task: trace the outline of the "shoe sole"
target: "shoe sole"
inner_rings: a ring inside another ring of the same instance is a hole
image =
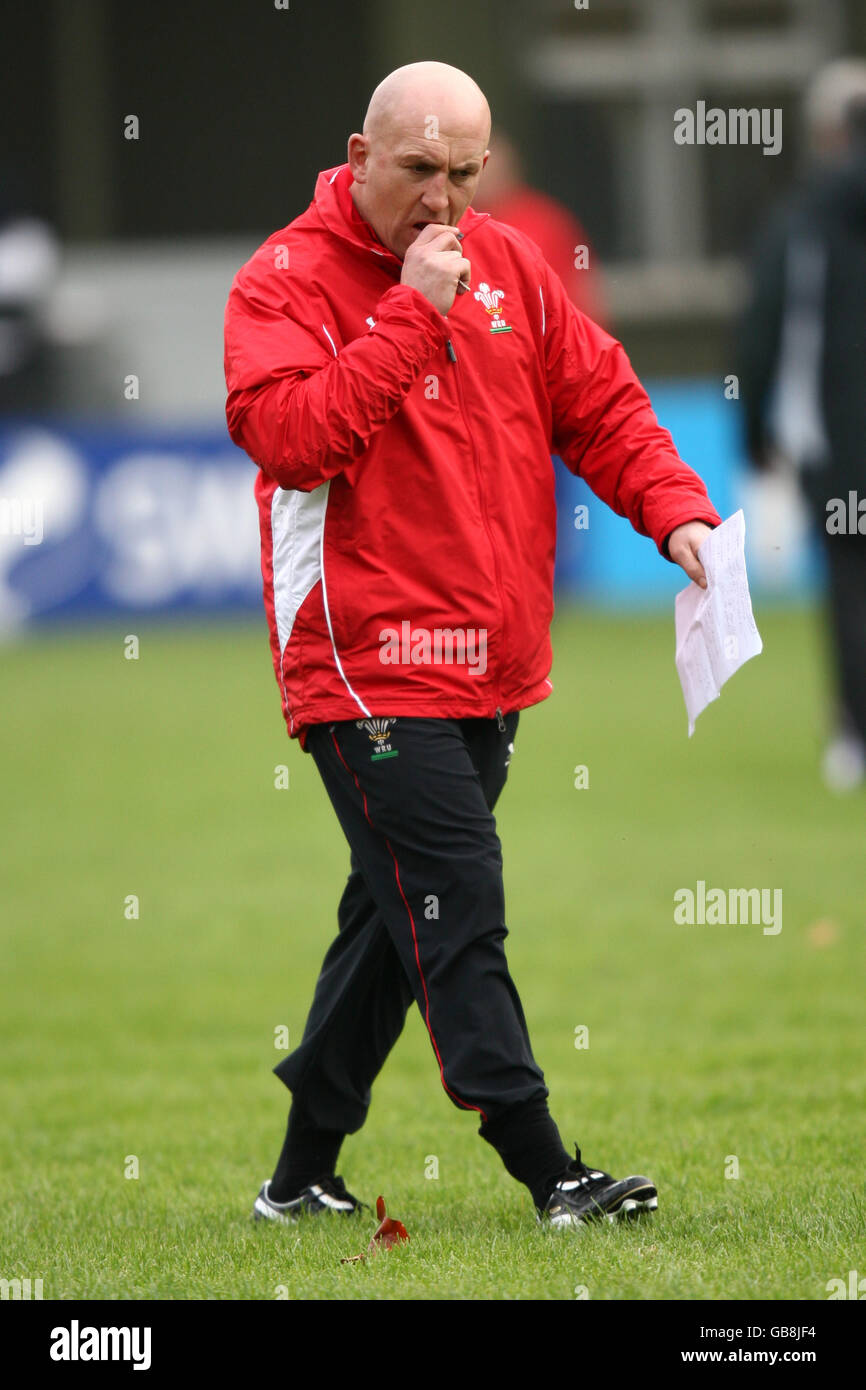
[[[272,1208],[259,1197],[257,1197],[253,1207],[252,1218],[255,1221],[267,1220],[287,1225],[297,1225],[298,1216],[290,1216],[284,1213],[276,1211]]]
[[[646,1213],[654,1212],[658,1205],[657,1194],[647,1198],[641,1199],[630,1196],[625,1198],[616,1211],[603,1213],[608,1222],[620,1219],[634,1220]]]
[[[344,1203],[325,1194],[321,1200],[321,1205],[317,1208],[311,1208],[308,1204],[303,1204],[291,1212],[279,1211],[265,1199],[260,1191],[254,1203],[252,1217],[254,1221],[267,1220],[293,1226],[302,1221],[320,1216],[325,1211],[347,1217],[356,1215],[359,1209],[347,1207]]]
[[[572,1229],[605,1221],[613,1223],[622,1220],[634,1221],[657,1210],[658,1198],[654,1188],[635,1189],[631,1194],[624,1196],[616,1206],[606,1210],[590,1210],[579,1216],[565,1212],[559,1216],[543,1218],[552,1227],[558,1229]],[[634,1195],[634,1191],[639,1192],[646,1189],[652,1194],[642,1198]]]

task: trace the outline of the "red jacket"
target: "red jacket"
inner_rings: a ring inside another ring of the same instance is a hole
[[[487,717],[532,705],[549,695],[556,521],[553,452],[602,499],[663,551],[672,529],[693,518],[720,524],[699,477],[677,455],[668,432],[660,427],[622,346],[572,305],[558,277],[525,235],[469,208],[459,223],[473,291],[458,297],[445,318],[420,291],[400,284],[402,262],[384,247],[353,206],[348,165],[320,173],[310,208],[263,244],[235,277],[226,308],[225,357],[228,432],[260,468],[254,485],[260,513],[264,594],[274,664],[290,736],[301,737],[314,722],[396,716]]]

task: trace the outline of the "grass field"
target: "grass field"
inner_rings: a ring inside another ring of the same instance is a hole
[[[866,794],[833,798],[818,779],[825,693],[817,621],[810,612],[757,612],[765,647],[702,716],[691,741],[673,662],[673,615],[627,618],[570,610],[555,619],[554,697],[523,714],[508,786],[497,810],[508,888],[509,957],[564,1141],[610,1172],[649,1172],[659,1187],[659,1212],[645,1224],[561,1233],[537,1230],[530,1200],[440,1088],[435,1060],[416,1010],[379,1080],[366,1128],[346,1141],[339,1167],[350,1189],[370,1203],[382,1192],[412,1240],[371,1262],[341,1266],[340,1257],[361,1251],[374,1227],[325,1218],[294,1229],[252,1226],[250,1206],[282,1143],[289,1094],[271,1073],[278,1025],[298,1041],[348,865],[348,852],[311,760],[285,737],[263,624],[175,629],[138,626],[140,659],[123,659],[125,632],[56,633],[6,648],[1,663],[4,795],[1,1277],[43,1278],[44,1298],[341,1298],[590,1299],[827,1299],[827,1280],[865,1270],[863,1180],[863,987],[866,950]],[[695,884],[783,890],[783,927],[675,925],[672,895]],[[274,766],[289,766],[289,789],[274,789]],[[123,915],[129,894],[141,901],[137,920]],[[575,789],[575,766],[588,768],[589,787]],[[577,1027],[587,1027],[589,1047],[574,1046]]]

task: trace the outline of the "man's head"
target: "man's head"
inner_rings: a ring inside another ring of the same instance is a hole
[[[396,69],[374,89],[361,134],[354,133],[348,141],[348,161],[354,182],[350,192],[359,211],[389,249],[402,259],[423,225],[432,222],[455,226],[471,201],[488,153],[491,119],[487,101],[477,84],[462,70],[437,62],[418,62]]]
[[[863,141],[863,129],[866,122],[866,61],[859,58],[843,58],[834,60],[819,70],[807,88],[804,102],[807,133],[813,155],[820,161],[832,161],[844,156],[857,143]]]

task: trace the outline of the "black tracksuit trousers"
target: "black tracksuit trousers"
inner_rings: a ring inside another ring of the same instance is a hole
[[[273,1069],[315,1125],[350,1134],[362,1127],[370,1104],[372,1084],[403,1028],[413,998],[425,1022],[443,1087],[456,1107],[476,1112],[483,1127],[522,1101],[545,1102],[549,1091],[533,1055],[521,1003],[506,962],[502,855],[492,810],[505,783],[519,715],[515,712],[499,720],[398,717],[389,721],[344,721],[312,727],[306,747],[315,760],[351,850],[351,870],[338,910],[339,933],[326,954],[300,1045]]]
[[[828,535],[825,530],[822,536],[827,564],[828,584],[829,626],[842,728],[848,725],[866,747],[866,535]]]

